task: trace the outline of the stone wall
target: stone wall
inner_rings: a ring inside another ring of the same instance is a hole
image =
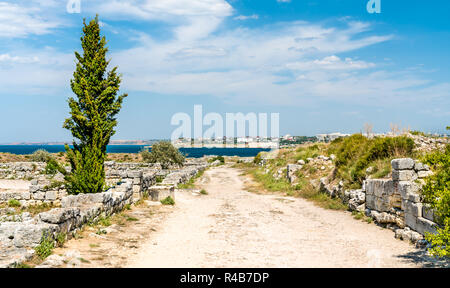
[[[204,159],[187,160],[185,167],[171,167],[175,170],[163,170],[159,164],[124,163],[109,162],[105,163],[107,182],[112,188],[105,192],[94,194],[68,195],[61,181],[64,179],[61,173],[51,177],[29,169],[14,168],[15,171],[21,171],[32,172],[37,174],[23,174],[26,180],[27,175],[34,175],[34,179],[30,183],[29,189],[25,191],[12,190],[5,192],[0,192],[0,203],[14,199],[19,200],[22,206],[34,205],[48,203],[59,207],[32,217],[30,213],[26,212],[16,215],[12,215],[12,208],[0,208],[0,267],[10,267],[15,263],[20,263],[29,259],[34,253],[33,248],[39,244],[43,235],[47,234],[54,238],[60,233],[64,233],[70,238],[72,233],[87,223],[95,222],[101,217],[106,217],[122,210],[126,204],[130,204],[142,198],[146,191],[153,201],[160,201],[169,196],[175,199],[174,191],[178,184],[187,182],[199,172],[209,166]],[[34,163],[19,164],[10,163],[2,167],[32,167]],[[161,183],[156,184],[158,176],[165,177]]]
[[[122,210],[124,206],[132,202],[133,191],[131,182],[127,181],[116,186],[103,193],[65,196],[61,198],[61,208],[55,208],[49,211],[41,213],[33,217],[29,213],[25,212],[20,215],[1,217],[0,226],[0,268],[11,267],[16,263],[20,263],[27,260],[32,257],[34,252],[31,248],[38,246],[44,234],[54,239],[58,234],[63,233],[70,239],[73,232],[80,228],[85,224],[97,221],[101,217],[106,217],[114,213]]]
[[[120,163],[112,161],[107,161],[109,162],[105,162],[105,171],[107,182],[130,180],[133,184],[133,188],[134,198],[138,199],[142,198],[142,194],[150,187],[156,183],[157,176],[162,169],[159,163],[154,164],[146,163]]]
[[[0,163],[0,179],[21,179],[26,180],[35,178],[44,172],[47,163],[35,162],[12,162],[10,163]]]
[[[322,178],[320,182],[320,189],[333,197],[340,197],[344,203],[348,204],[349,209],[364,212],[368,216],[372,217],[377,223],[385,225],[395,231],[398,238],[415,241],[422,239],[425,232],[435,233],[437,226],[433,211],[427,205],[423,203],[420,194],[421,187],[424,183],[424,178],[433,174],[428,166],[409,158],[395,159],[391,161],[392,171],[392,177],[389,179],[371,179],[365,180],[362,189],[344,191],[341,184],[332,186],[328,184],[327,178]]]

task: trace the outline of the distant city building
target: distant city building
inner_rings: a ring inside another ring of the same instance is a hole
[[[336,133],[322,134],[317,134],[316,136],[319,142],[330,142],[334,140],[339,138],[346,137],[350,136],[350,134],[345,134],[337,132]]]

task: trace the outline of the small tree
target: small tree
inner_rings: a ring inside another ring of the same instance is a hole
[[[365,133],[368,138],[370,138],[371,134],[372,134],[373,126],[372,124],[368,123],[364,123],[364,128],[363,128]]]
[[[179,150],[173,146],[171,142],[161,141],[161,142],[153,144],[150,152],[146,150],[142,151],[141,155],[144,161],[150,163],[160,163],[163,168],[166,169],[171,165],[176,164],[181,165],[184,163],[185,157],[181,154]]]
[[[74,77],[71,81],[71,87],[77,99],[71,97],[68,101],[72,116],[66,120],[63,127],[71,131],[72,135],[79,140],[73,142],[73,149],[66,145],[67,156],[72,168],[71,173],[66,176],[68,191],[73,194],[86,193],[95,193],[102,192],[105,181],[104,163],[106,156],[106,148],[111,138],[115,133],[114,129],[117,124],[116,116],[120,111],[123,100],[127,95],[117,95],[122,77],[116,74],[117,66],[107,73],[106,70],[109,63],[106,59],[107,50],[105,37],[101,37],[98,16],[87,25],[84,19],[83,35],[81,39],[83,51],[83,56],[75,52],[77,62]]]

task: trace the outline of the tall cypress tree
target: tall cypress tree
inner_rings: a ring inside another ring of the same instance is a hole
[[[68,99],[71,117],[66,119],[63,127],[71,131],[73,137],[79,139],[73,141],[73,149],[66,145],[67,154],[72,170],[66,177],[68,191],[73,194],[86,193],[101,193],[105,184],[105,177],[104,164],[106,157],[106,148],[111,138],[115,133],[114,129],[117,124],[116,116],[119,112],[126,94],[117,96],[121,80],[121,76],[116,73],[117,67],[108,72],[106,70],[109,63],[106,59],[107,50],[105,37],[101,37],[98,16],[88,24],[84,19],[83,35],[81,39],[83,55],[75,52],[77,62],[71,85],[72,90],[76,96],[76,99],[72,97]]]

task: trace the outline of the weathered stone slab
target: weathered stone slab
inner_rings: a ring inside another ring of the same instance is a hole
[[[175,195],[174,190],[175,192],[175,187],[173,186],[153,186],[149,188],[149,195],[152,201],[160,201],[170,196],[173,199],[175,199]]]
[[[417,173],[413,170],[395,170],[393,171],[392,172],[392,179],[395,181],[413,181],[417,179],[418,178]]]
[[[392,168],[395,170],[407,170],[414,169],[415,163],[413,159],[409,158],[403,158],[399,159],[395,159],[391,161]]]

